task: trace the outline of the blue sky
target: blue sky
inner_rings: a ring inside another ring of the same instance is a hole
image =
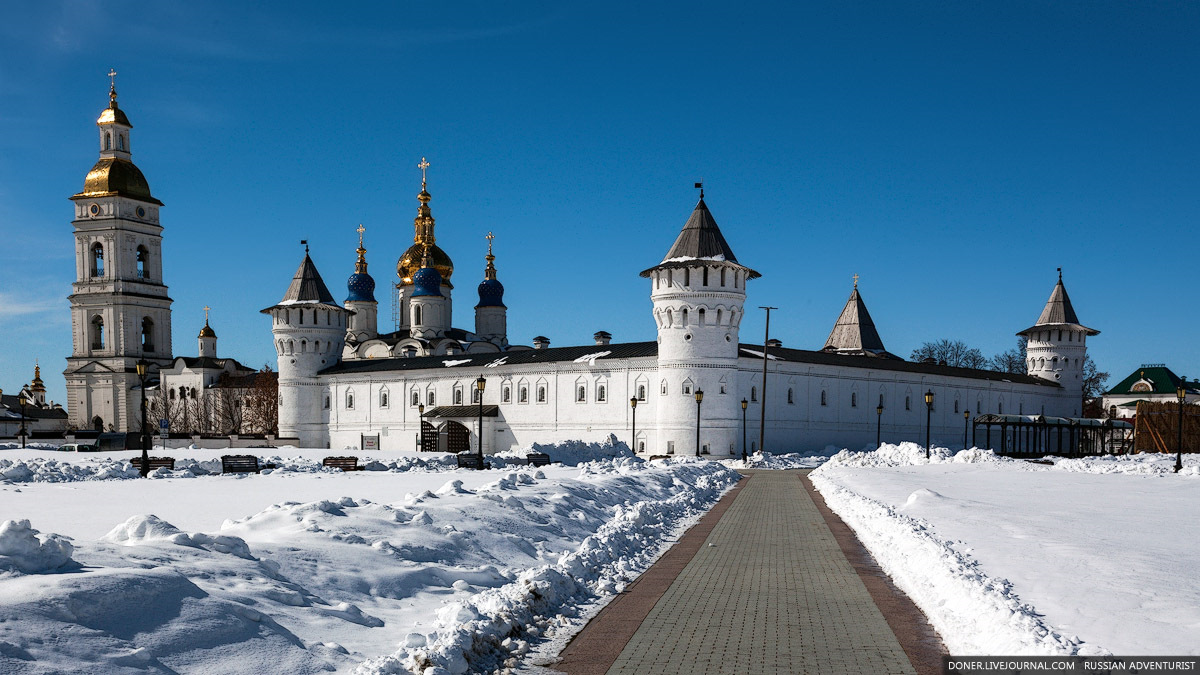
[[[97,157],[94,120],[107,102],[108,70],[115,67],[121,104],[133,123],[133,157],[163,203],[165,277],[174,301],[174,354],[193,355],[207,303],[221,352],[254,366],[273,361],[268,319],[257,311],[279,300],[301,258],[303,237],[334,296],[344,297],[360,223],[365,224],[371,273],[383,287],[393,280],[396,259],[411,243],[421,156],[427,156],[438,242],[455,260],[456,325],[470,328],[488,231],[492,230],[514,343],[544,333],[555,345],[584,344],[601,328],[621,341],[654,339],[647,282],[636,274],[660,261],[695,204],[694,181],[705,180],[707,202],[740,260],[764,275],[750,285],[747,306],[773,305],[772,334],[790,347],[820,349],[850,291],[853,273],[888,350],[904,356],[926,339],[958,338],[990,355],[1015,345],[1014,333],[1034,323],[1061,268],[1081,321],[1103,332],[1088,343],[1095,361],[1118,380],[1143,362],[1165,362],[1178,373],[1200,377],[1199,320],[1188,282],[1200,212],[1200,4],[1160,2],[677,3],[140,3],[110,1],[8,4],[0,27],[0,235],[0,388],[15,392],[40,358],[51,397],[66,400],[61,372],[71,349],[67,296],[74,276],[70,201]],[[742,341],[762,340],[763,312],[755,310],[743,322]]]

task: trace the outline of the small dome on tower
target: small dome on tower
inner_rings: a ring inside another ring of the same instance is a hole
[[[441,296],[441,289],[442,279],[441,275],[436,268],[430,265],[430,261],[426,259],[426,266],[421,268],[414,274],[412,278],[414,289],[411,297],[432,296]]]
[[[217,336],[215,332],[209,325],[206,320],[206,323],[199,333],[198,338],[216,338]]]
[[[479,302],[477,307],[499,306],[504,307],[503,300],[504,286],[496,279],[486,279],[479,284],[478,288]]]
[[[348,291],[347,302],[363,301],[368,302],[375,302],[376,300],[373,295],[376,284],[373,278],[368,273],[354,273],[349,278],[347,284]]]

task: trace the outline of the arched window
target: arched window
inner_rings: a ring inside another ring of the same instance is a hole
[[[301,353],[305,353],[308,351],[307,348],[307,340],[303,338],[300,342],[301,348]],[[303,313],[300,314],[303,315]]]
[[[416,389],[411,392],[410,405],[414,407],[419,406],[419,393]]]
[[[304,310],[299,308],[298,312],[299,316],[299,319],[298,324],[303,326],[304,322]]]
[[[346,409],[354,409],[354,394],[353,390],[347,389],[345,396],[345,405]]]
[[[586,387],[583,385],[579,385],[577,388],[576,401],[581,402],[585,401],[586,397]]]
[[[111,132],[106,132],[104,139],[104,150],[112,150],[112,137]]]
[[[719,307],[717,310],[716,319],[716,323],[717,325],[721,325],[722,321],[722,311]]]
[[[381,408],[385,408],[389,407],[389,391],[385,388],[381,389],[379,397],[379,404]]]
[[[172,388],[168,390],[168,396],[169,400],[175,400],[176,397],[174,388]]]
[[[92,259],[91,276],[96,277],[103,277],[105,272],[104,254],[103,245],[98,242],[91,247],[92,255]]]
[[[511,403],[511,386],[505,385],[502,389],[502,394],[501,399],[502,403]]]
[[[787,404],[794,404],[794,392],[792,388],[787,389]]]
[[[597,387],[596,402],[606,402],[606,386],[602,384]]]
[[[853,407],[857,407],[857,396],[856,392],[852,392],[851,397],[851,406]]]
[[[668,287],[669,287],[674,284],[673,283],[673,270],[669,269],[668,270],[668,278],[667,276],[668,283]]]
[[[638,385],[637,392],[637,397],[639,401],[646,401],[646,389],[645,385]]]
[[[454,405],[462,405],[463,398],[462,397],[462,388],[456,388],[453,393],[453,399]]]
[[[321,341],[317,340],[315,341],[314,342],[314,352],[317,353],[321,353],[320,342]]]
[[[954,406],[954,411],[952,411],[956,414],[960,412],[959,407],[959,401],[955,399]]]
[[[757,401],[757,391],[756,387],[752,387],[750,391],[750,399],[753,403]]]
[[[434,406],[436,402],[436,394],[434,390],[430,390],[427,394],[427,406]]]
[[[827,406],[827,391],[822,390],[820,394],[820,406]]]
[[[673,324],[673,313],[671,309],[667,309],[666,314],[666,323],[665,327],[670,328]]]
[[[538,386],[537,391],[537,403],[546,403],[546,390],[545,386]]]
[[[668,384],[666,380],[663,380],[660,385],[660,394],[665,396],[668,392]]]
[[[480,401],[480,396],[481,392],[476,388],[471,388],[472,393],[471,400],[472,404],[478,404]]]
[[[981,400],[977,400],[977,405],[976,414],[981,414],[982,407],[981,404]]]
[[[692,383],[689,381],[685,381],[682,385],[681,391],[683,395],[692,395]]]
[[[1003,405],[1002,401],[998,403],[998,414],[1003,414]]]
[[[123,134],[118,134],[118,149],[124,152],[125,148],[125,139]]]
[[[721,267],[720,274],[720,284],[723,288],[726,284],[726,269]]]
[[[704,266],[702,274],[702,285],[707,287],[708,283],[709,269]]]
[[[136,254],[137,277],[143,279],[149,279],[149,250],[144,246],[138,246]]]
[[[684,308],[681,313],[681,318],[682,326],[687,328],[688,324],[688,309]]]
[[[684,278],[683,285],[686,287],[690,285],[690,268],[684,268]]]
[[[519,389],[519,403],[528,403],[528,390],[526,386],[521,386]]]
[[[910,412],[911,408],[911,396],[906,395],[905,398],[905,410]]]
[[[154,352],[153,337],[153,321],[148,317],[144,317],[142,322],[141,343],[142,350],[145,352]]]
[[[95,316],[91,322],[91,339],[92,349],[105,349],[104,321],[100,316]]]
[[[705,325],[705,309],[701,307],[698,311],[698,325],[702,326]]]
[[[879,396],[879,400],[878,405],[880,408],[884,407],[884,394],[881,392]]]

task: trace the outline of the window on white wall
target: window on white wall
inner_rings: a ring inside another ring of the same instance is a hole
[[[537,403],[546,403],[546,387],[543,385],[539,385],[537,389]]]
[[[910,412],[911,408],[911,396],[906,395],[905,398],[905,410]]]
[[[820,406],[827,406],[827,395],[826,391],[822,390],[820,394]]]
[[[581,384],[576,386],[576,402],[586,402],[586,386]]]
[[[502,403],[507,403],[511,402],[511,388],[508,384],[502,387],[502,394],[501,399]]]
[[[416,390],[411,391],[410,404],[413,408],[414,407],[418,406],[420,401],[419,398],[419,392]]]
[[[606,385],[600,384],[597,389],[596,400],[598,402],[605,402],[607,393],[606,389]]]
[[[453,405],[462,405],[463,400],[462,389],[458,387],[456,387],[453,392]]]
[[[387,388],[380,389],[379,400],[379,404],[381,408],[385,408],[389,407],[389,392]]]
[[[757,401],[757,391],[756,387],[752,387],[750,391],[750,401],[755,402]]]
[[[643,384],[639,384],[637,388],[637,397],[639,401],[646,401],[646,386]]]
[[[528,386],[521,386],[519,389],[519,403],[528,403]]]
[[[435,391],[431,389],[427,393],[427,406],[434,406],[436,402],[436,395]]]
[[[668,391],[668,385],[666,380],[663,380],[660,385],[660,395],[667,395]]]
[[[787,393],[787,404],[794,404],[794,391],[792,388],[788,388]]]
[[[354,409],[354,393],[352,389],[347,389],[345,396],[345,405],[346,409]]]
[[[851,407],[857,407],[857,394],[856,392],[852,392],[851,397]]]

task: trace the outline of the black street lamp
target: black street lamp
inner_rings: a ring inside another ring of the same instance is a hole
[[[424,446],[425,435],[424,437],[424,422],[423,418],[425,407],[423,403],[418,404],[419,420],[417,444],[422,452],[430,450]]]
[[[930,436],[931,414],[934,397],[932,390],[927,390],[925,396],[925,400],[927,407],[927,427],[926,450],[926,457],[928,461],[931,455],[930,450]]]
[[[1181,377],[1176,392],[1179,404],[1178,417],[1178,435],[1177,458],[1176,464],[1174,470],[1178,474],[1182,469],[1183,426],[1184,405],[1187,393],[1186,378]]]
[[[701,403],[703,399],[703,390],[697,389],[695,393],[695,398],[697,405],[696,443],[696,447],[695,454],[698,459],[701,455],[700,437],[701,407]]]
[[[876,408],[877,416],[877,449],[881,448],[881,418],[884,408],[881,404]]]
[[[478,469],[482,470],[484,466],[482,421],[483,411],[483,395],[486,385],[486,379],[481,375],[476,381],[478,394],[479,428],[479,464]]]
[[[630,398],[631,412],[632,416],[631,449],[637,454],[636,422],[636,409],[638,401],[636,396]]]
[[[743,415],[743,438],[742,457],[744,463],[748,460],[747,447],[746,414],[748,402],[744,397],[741,402],[741,407]]]
[[[146,383],[147,363],[143,358],[136,363],[136,371],[139,378],[141,393],[141,419],[142,453],[140,470],[139,472],[142,477],[146,477],[149,472],[148,441],[148,437],[146,431],[146,402],[145,391]]]
[[[970,414],[969,409],[963,411],[964,421],[964,440],[963,444],[965,449],[967,449],[967,442],[969,422]]]
[[[19,392],[18,401],[21,408],[21,424],[20,433],[22,440],[22,449],[25,449],[26,445],[27,430],[26,423],[26,407],[29,402],[27,395],[24,389]]]

